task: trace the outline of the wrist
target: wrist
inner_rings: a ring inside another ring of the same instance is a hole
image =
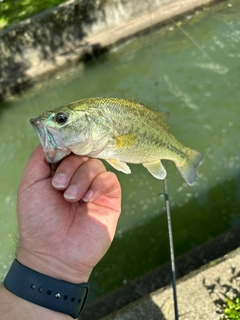
[[[23,265],[31,269],[50,277],[72,283],[76,284],[80,283],[87,282],[91,273],[92,269],[82,265],[78,265],[76,269],[71,267],[66,263],[64,263],[60,260],[52,256],[50,257],[46,255],[39,253],[32,252],[20,247],[17,252],[16,259]]]
[[[77,318],[80,314],[85,304],[88,292],[88,287],[87,283],[75,284],[53,278],[45,275],[29,268],[23,265],[15,259],[4,281],[4,287],[12,293],[17,296],[36,305],[70,316],[73,318]]]
[[[19,297],[8,290],[2,285],[0,285],[0,319],[16,319],[23,320],[27,319],[38,320],[46,319],[57,320],[69,320],[73,318],[68,315],[64,314],[48,309],[32,303]]]

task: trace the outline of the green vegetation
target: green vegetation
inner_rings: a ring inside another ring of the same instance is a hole
[[[232,320],[233,319],[240,319],[240,296],[239,296],[233,301],[227,298],[226,307],[224,310],[224,312],[226,319]]]
[[[66,1],[67,0],[0,0],[0,30],[7,27],[12,24],[18,22],[27,18],[35,14],[55,6]]]
[[[12,24],[16,23],[30,17],[35,14],[58,5],[68,0],[0,0],[0,30],[5,28]],[[102,0],[98,3],[102,4],[109,3],[113,3],[117,0]]]

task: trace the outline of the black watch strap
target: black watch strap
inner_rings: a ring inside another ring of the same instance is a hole
[[[75,284],[52,278],[29,268],[23,265],[16,260],[15,259],[4,281],[4,285],[9,291],[18,296],[33,303],[52,310],[67,314],[76,319],[80,314],[84,306],[88,292],[88,283]]]

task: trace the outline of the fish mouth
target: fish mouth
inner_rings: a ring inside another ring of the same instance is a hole
[[[47,162],[51,163],[55,163],[59,161],[71,153],[71,150],[65,146],[60,134],[59,133],[56,129],[50,128],[45,125],[43,121],[39,118],[34,118],[30,120],[30,122],[34,128],[38,135],[39,139],[44,151]]]

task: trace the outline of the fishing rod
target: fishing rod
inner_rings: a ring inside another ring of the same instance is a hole
[[[179,320],[178,313],[178,302],[177,298],[176,279],[176,273],[175,260],[174,249],[173,238],[172,225],[171,218],[170,203],[168,194],[168,187],[167,176],[163,181],[164,194],[165,198],[166,210],[167,219],[168,231],[169,240],[170,254],[171,267],[172,277],[173,296],[174,304],[174,308],[175,320]]]
[[[178,311],[177,289],[176,286],[176,272],[175,259],[174,248],[173,237],[172,226],[171,215],[169,195],[168,186],[167,176],[166,176],[163,181],[163,185],[164,195],[166,210],[167,221],[168,231],[169,242],[170,254],[171,267],[172,279],[172,286],[173,292],[174,308],[175,320],[179,320]],[[156,56],[155,44],[153,40],[153,27],[151,21],[151,14],[149,10],[150,21],[150,25],[151,43],[152,47],[153,67],[154,78],[155,94],[156,104],[159,111],[160,111],[160,97],[158,88],[159,86],[159,82],[157,69]],[[162,161],[164,168],[165,166],[165,161]]]

